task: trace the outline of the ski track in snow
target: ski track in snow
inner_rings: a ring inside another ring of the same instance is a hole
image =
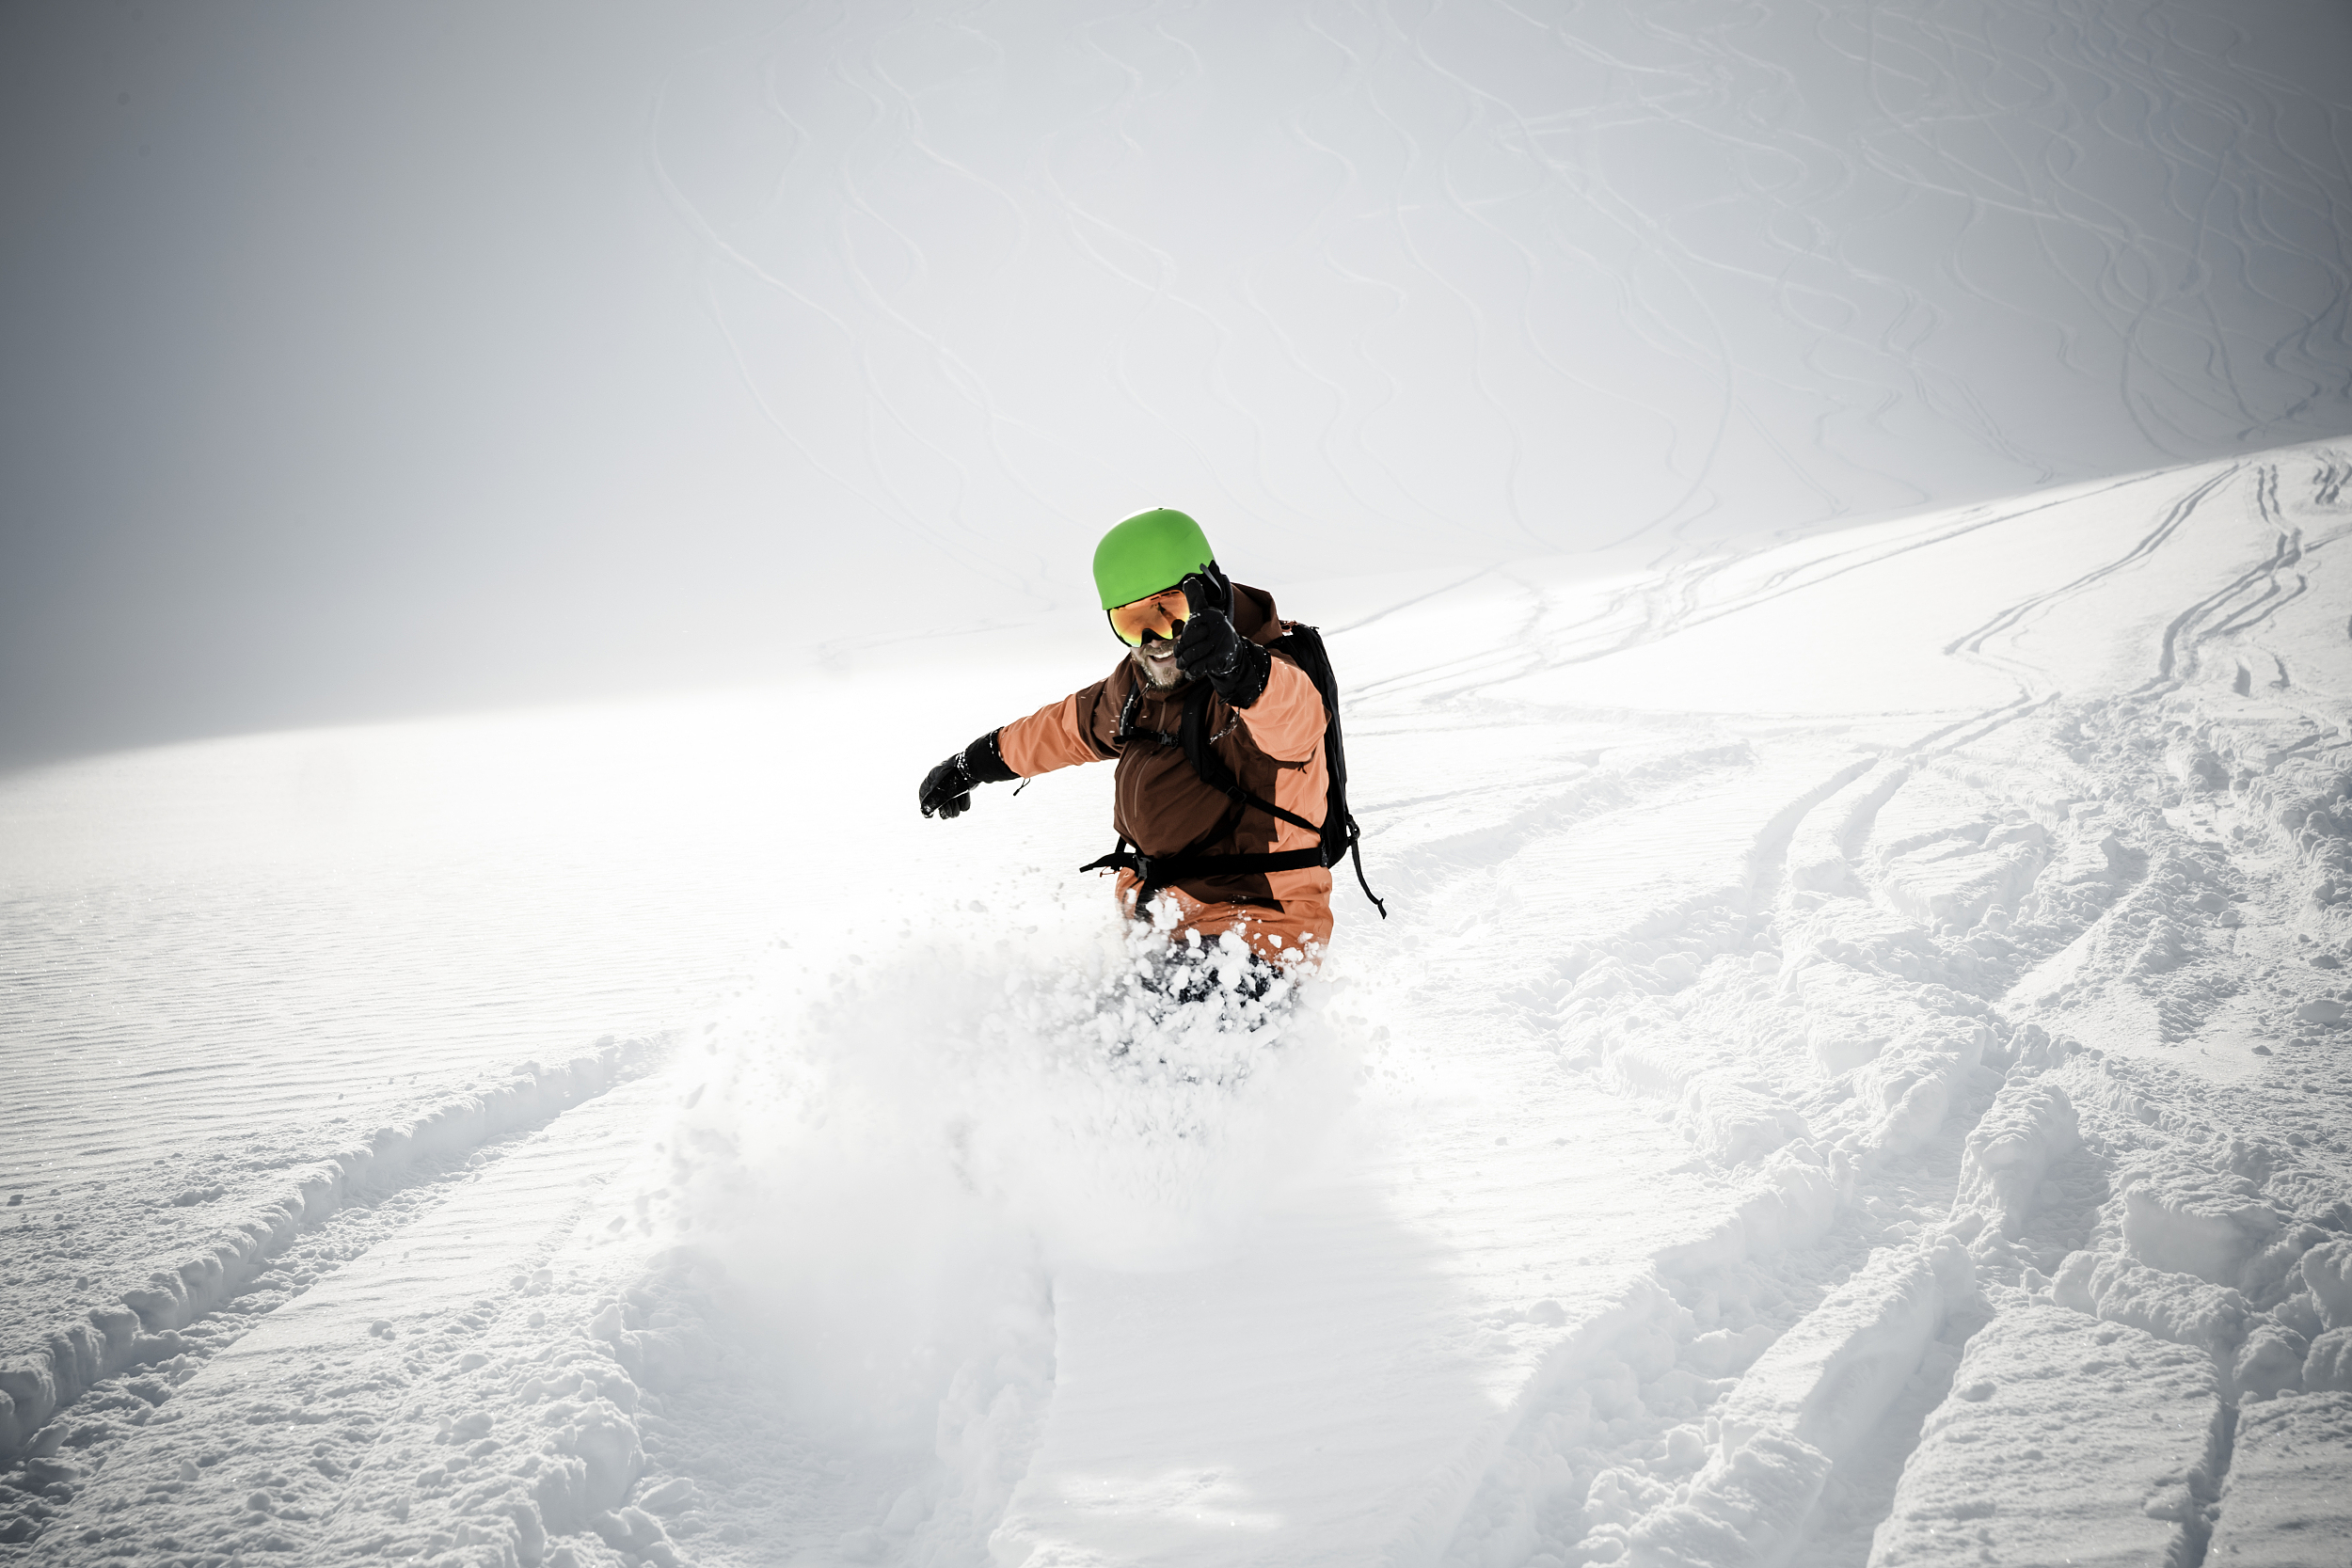
[[[10,1234],[0,1551],[28,1561],[1037,1562],[1862,1563],[2278,1560],[2352,1528],[2333,1479],[2352,1458],[2352,1118],[2342,1110],[2352,955],[2351,451],[2321,444],[1595,578],[1575,561],[1537,560],[1363,609],[1335,640],[1385,926],[1351,895],[1331,972],[1270,1035],[1137,1022],[1097,892],[1063,873],[1099,832],[1084,773],[992,794],[955,830],[886,828],[840,874],[883,856],[938,895],[904,917],[779,915],[791,940],[724,1006],[673,1006],[664,1030],[389,1107],[362,1133],[255,1096],[217,1173],[87,1151],[60,1194],[31,1193]],[[181,1069],[219,1100],[239,1054],[197,1004]],[[22,1105],[66,1118],[75,1088],[62,1053]],[[278,768],[280,752],[249,743],[215,768]]]

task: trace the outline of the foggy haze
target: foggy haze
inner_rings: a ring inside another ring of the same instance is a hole
[[[1263,581],[1482,562],[1649,537],[1662,550],[2339,434],[2349,429],[2344,64],[2352,20],[2330,5],[2156,7],[2153,54],[2117,49],[2100,5],[1793,8],[1277,5],[951,7],[15,6],[1,16],[0,761],[229,730],[770,677],[904,638],[1090,610],[1085,560],[1104,525],[1147,504],[1194,510],[1236,571]]]

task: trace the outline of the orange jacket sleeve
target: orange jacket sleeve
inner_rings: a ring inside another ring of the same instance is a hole
[[[1115,753],[1099,746],[1093,738],[1094,707],[1101,702],[1104,683],[1099,683],[1042,707],[1033,714],[1004,726],[998,733],[998,749],[1007,766],[1025,778],[1073,766],[1111,758]]]
[[[1267,684],[1255,705],[1238,711],[1254,742],[1267,756],[1283,761],[1306,761],[1324,738],[1327,721],[1322,699],[1311,679],[1285,657],[1273,657]]]

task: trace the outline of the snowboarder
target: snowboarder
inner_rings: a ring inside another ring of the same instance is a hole
[[[1176,935],[1235,933],[1263,958],[1308,958],[1332,933],[1330,866],[1354,845],[1334,715],[1327,710],[1328,664],[1314,630],[1280,621],[1270,594],[1228,580],[1193,517],[1161,508],[1123,519],[1102,539],[1093,558],[1094,578],[1110,627],[1128,650],[1106,678],[977,739],[929,771],[919,794],[923,815],[952,818],[969,808],[974,785],[1028,777],[1086,762],[1116,761],[1113,820],[1120,847],[1084,869],[1116,869],[1118,895],[1128,913],[1150,919],[1164,898]]]

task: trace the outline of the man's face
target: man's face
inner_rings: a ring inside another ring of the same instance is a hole
[[[1168,691],[1181,684],[1184,678],[1177,666],[1174,640],[1147,633],[1144,643],[1130,650],[1129,657],[1139,676],[1151,689]]]

